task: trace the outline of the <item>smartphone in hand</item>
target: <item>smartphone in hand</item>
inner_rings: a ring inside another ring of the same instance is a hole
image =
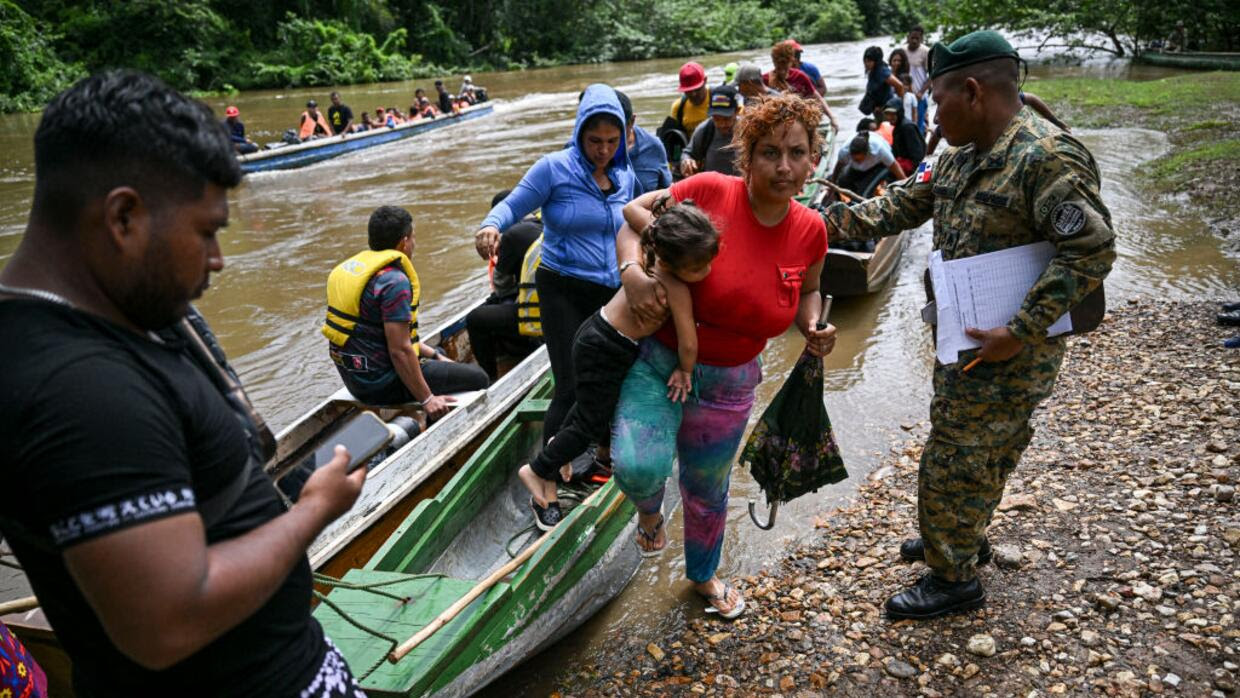
[[[314,453],[314,469],[322,467],[334,459],[334,449],[336,445],[345,445],[350,457],[347,472],[351,473],[366,464],[391,441],[392,435],[386,424],[371,412],[362,412],[337,431],[325,439]]]

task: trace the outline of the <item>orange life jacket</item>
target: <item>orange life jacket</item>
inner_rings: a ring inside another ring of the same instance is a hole
[[[332,135],[333,131],[328,125],[321,112],[317,112],[317,118],[312,118],[307,110],[302,113],[300,122],[299,137],[301,140],[305,140],[313,136],[316,130],[316,126],[320,127],[326,135]]]

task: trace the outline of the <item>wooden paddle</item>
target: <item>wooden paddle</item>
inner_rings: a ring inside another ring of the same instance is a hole
[[[555,529],[544,534],[512,560],[491,574],[415,634],[388,654],[386,659],[393,664],[397,662],[451,621],[475,600],[525,563],[542,545]],[[580,507],[589,506],[604,488],[600,487],[581,503]]]
[[[0,616],[15,613],[20,613],[32,610],[38,608],[40,605],[36,597],[31,596],[6,602],[0,602]]]

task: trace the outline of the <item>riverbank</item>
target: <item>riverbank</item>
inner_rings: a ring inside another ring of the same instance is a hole
[[[1150,163],[1139,176],[1152,193],[1203,212],[1212,230],[1240,251],[1240,171],[1234,165],[1240,157],[1240,73],[1232,72],[1191,73],[1152,81],[1108,80],[1082,78],[1031,80],[1025,88],[1045,100],[1070,127],[1101,128],[1132,125],[1167,132],[1171,143],[1171,151]]]
[[[882,601],[923,574],[924,566],[900,563],[896,550],[901,540],[916,534],[916,473],[925,424],[911,425],[909,440],[892,451],[850,504],[819,519],[817,540],[790,552],[775,571],[734,580],[750,602],[746,615],[731,624],[694,614],[654,636],[636,638],[616,649],[608,666],[585,667],[561,688],[564,695],[663,695],[836,694],[849,696],[1087,694],[1230,695],[1240,679],[1240,634],[1234,618],[1240,607],[1240,524],[1234,486],[1240,471],[1240,366],[1237,351],[1221,348],[1220,340],[1236,332],[1214,325],[1215,303],[1161,303],[1143,299],[1115,306],[1098,332],[1073,340],[1055,393],[1037,414],[1035,439],[1012,478],[990,530],[997,561],[980,572],[990,600],[979,612],[921,623],[888,621],[881,614]]]

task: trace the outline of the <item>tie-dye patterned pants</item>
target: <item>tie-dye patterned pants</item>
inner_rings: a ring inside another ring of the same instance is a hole
[[[763,375],[758,358],[737,367],[697,366],[694,377],[693,395],[683,404],[668,401],[666,381],[677,364],[677,354],[651,337],[641,342],[641,354],[624,381],[613,424],[612,453],[616,483],[642,513],[660,512],[666,480],[670,476],[674,459],[678,461],[684,521],[687,577],[696,583],[711,580],[719,563],[725,529],[730,472],[754,402],[754,390]]]

